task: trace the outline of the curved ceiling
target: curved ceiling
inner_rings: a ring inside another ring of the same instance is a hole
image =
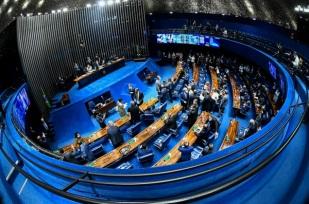
[[[145,0],[145,3],[147,12],[187,12],[191,13],[200,12],[205,13],[234,15],[259,19],[272,22],[278,25],[293,29],[297,28],[294,9],[296,5],[307,5],[309,4],[308,0],[241,0],[237,1],[229,0]],[[50,13],[51,11],[66,8],[71,9],[84,7],[88,4],[98,4],[101,0],[3,0],[0,4],[0,31],[16,17],[22,14],[26,15],[33,12],[35,16],[38,13]],[[103,0],[104,4],[120,1],[131,1],[129,0]]]

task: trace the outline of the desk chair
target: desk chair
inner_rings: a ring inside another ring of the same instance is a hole
[[[135,136],[140,130],[141,124],[141,122],[137,122],[139,123],[136,123],[132,125],[127,129],[127,133],[131,136]]]
[[[117,169],[132,169],[133,167],[133,166],[130,162],[126,162],[121,164],[117,167],[115,168]]]
[[[195,147],[191,153],[191,160],[194,160],[199,158],[203,156],[203,153],[204,149],[202,147],[198,146],[196,147]]]
[[[138,149],[137,158],[141,164],[142,163],[150,162],[152,161],[154,157],[154,153],[153,153],[152,149],[148,148],[144,150]]]
[[[154,146],[161,151],[166,147],[168,143],[171,138],[172,134],[164,134],[161,136],[156,140],[155,139]]]
[[[166,110],[167,104],[167,102],[166,102],[162,104],[157,108],[152,111],[152,112],[154,115],[159,116],[163,114]]]

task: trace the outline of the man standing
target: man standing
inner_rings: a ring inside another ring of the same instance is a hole
[[[111,121],[109,121],[108,126],[108,136],[112,144],[115,148],[119,146],[123,143],[124,139],[123,141],[123,136],[121,134],[119,127],[118,127]]]

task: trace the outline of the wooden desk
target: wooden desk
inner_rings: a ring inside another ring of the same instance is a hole
[[[230,121],[230,124],[224,139],[222,145],[221,144],[220,150],[222,150],[229,147],[233,145],[235,141],[236,136],[237,138],[238,132],[239,122],[236,120],[234,119]]]
[[[230,82],[232,87],[233,97],[233,108],[238,109],[242,108],[241,107],[240,96],[240,91],[238,85],[237,87],[237,83],[233,76],[230,75]]]
[[[215,68],[210,66],[209,69],[210,69],[210,73],[212,82],[212,90],[216,91],[219,90],[219,83],[217,73],[215,69]]]
[[[151,107],[152,107],[158,102],[158,98],[153,98],[148,101],[144,103],[139,106],[140,111],[144,112],[145,111]]]
[[[74,83],[75,82],[79,84],[79,88],[81,88],[89,84],[105,75],[110,73],[116,70],[125,65],[125,58],[123,57],[114,61],[113,60],[111,64],[105,64],[99,67],[99,69],[91,72],[86,73],[74,79]]]
[[[177,82],[182,74],[183,74],[184,70],[182,64],[182,62],[180,61],[177,63],[176,70],[175,74],[171,77],[172,81],[174,84],[177,83]]]
[[[111,100],[111,101],[105,104],[104,103],[102,107],[98,107],[96,110],[95,114],[99,113],[103,113],[107,112],[113,108],[117,105],[115,101],[113,100]]]
[[[200,116],[198,118],[195,123],[187,133],[182,140],[177,143],[174,147],[173,149],[172,149],[155,164],[154,167],[163,166],[169,165],[177,163],[180,159],[181,157],[181,153],[178,149],[184,139],[189,142],[189,144],[190,146],[194,144],[196,142],[197,138],[196,134],[195,134],[194,130],[201,127],[207,122],[210,115],[208,112],[202,112]]]
[[[106,167],[111,165],[134,152],[138,147],[140,145],[144,143],[149,140],[159,132],[165,125],[164,121],[167,116],[167,114],[171,114],[170,113],[174,116],[178,114],[181,110],[182,106],[178,104],[173,107],[166,112],[162,117],[153,123],[133,138],[131,139],[127,142],[110,152],[95,160],[94,161],[87,164],[88,166],[99,167]]]
[[[198,83],[199,79],[199,71],[200,67],[195,63],[194,62],[193,69],[193,78],[194,82]]]
[[[89,137],[85,137],[83,138],[85,143],[91,143],[97,140],[106,136],[107,136],[107,127],[101,129],[100,130],[95,132],[91,135]],[[130,119],[131,119],[129,115],[127,115],[115,121],[115,125],[118,127],[121,127],[128,123],[129,123]],[[151,99],[151,100],[146,102],[140,105],[145,109],[147,109],[155,105],[155,99]],[[73,143],[62,148],[65,154],[73,151]],[[157,98],[156,100],[158,100]]]

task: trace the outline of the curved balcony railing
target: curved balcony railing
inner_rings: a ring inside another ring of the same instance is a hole
[[[19,159],[22,161],[23,166],[16,165],[7,150],[1,146],[1,151],[12,165],[22,174],[41,187],[51,192],[78,202],[99,203],[113,201],[123,201],[130,200],[135,203],[140,202],[154,201],[161,202],[180,202],[207,196],[230,187],[249,177],[275,158],[286,146],[294,136],[300,125],[304,115],[300,111],[305,110],[296,104],[307,103],[308,97],[301,97],[294,93],[295,88],[293,82],[286,71],[282,70],[285,74],[289,82],[287,86],[287,97],[282,108],[275,118],[264,128],[256,134],[246,140],[235,145],[227,149],[194,161],[185,162],[170,166],[139,170],[129,170],[101,169],[86,167],[68,163],[48,157],[53,156],[57,158],[62,158],[57,155],[51,155],[47,151],[45,155],[36,151],[37,147],[40,151],[45,153],[45,150],[26,139],[27,137],[23,134],[23,138],[33,146],[25,145],[24,140],[20,140],[12,128],[1,131],[4,136],[4,143],[7,143],[15,149]],[[8,123],[12,122],[10,114],[7,119]],[[296,89],[300,89],[297,82]],[[203,188],[203,193],[198,190]],[[303,92],[308,94],[307,90]]]

